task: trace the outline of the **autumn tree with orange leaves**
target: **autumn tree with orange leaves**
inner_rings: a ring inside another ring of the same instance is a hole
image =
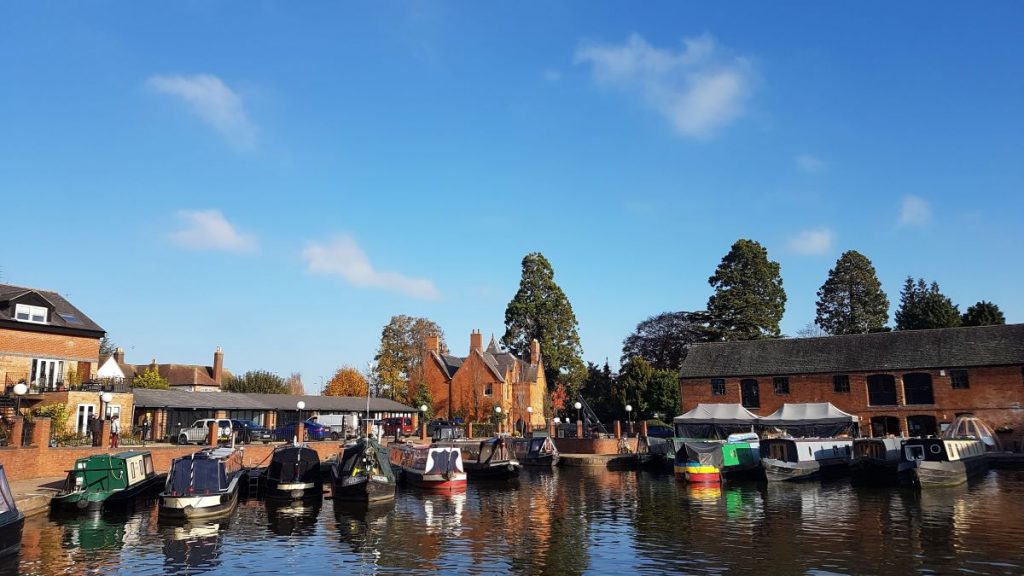
[[[341,366],[335,373],[325,387],[322,395],[329,396],[350,396],[361,397],[367,395],[368,387],[367,381],[363,374],[356,369],[350,366]]]

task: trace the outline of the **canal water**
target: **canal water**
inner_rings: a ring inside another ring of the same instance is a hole
[[[525,471],[515,486],[470,484],[464,494],[432,495],[402,486],[394,503],[366,509],[327,501],[305,509],[276,507],[260,501],[244,502],[228,521],[177,525],[159,521],[154,502],[125,514],[72,519],[32,518],[26,522],[22,554],[0,566],[0,573],[41,574],[393,574],[615,574],[954,574],[1024,574],[1024,472],[993,471],[971,486],[920,492],[908,489],[852,487],[848,481],[791,485],[747,483],[717,488],[697,488],[676,482],[669,474],[564,468],[551,471]]]

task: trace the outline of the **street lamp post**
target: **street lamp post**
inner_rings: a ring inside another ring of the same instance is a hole
[[[532,437],[533,428],[532,425],[532,419],[533,409],[531,405],[526,408],[528,415],[527,421],[528,420],[526,428],[524,430],[524,438],[526,434],[526,430],[530,432],[530,437]]]
[[[426,434],[426,412],[428,408],[426,404],[422,404],[419,408],[421,414],[420,419],[421,435],[421,439],[425,440]],[[397,439],[401,428],[400,425],[396,431],[396,441]]]
[[[555,425],[556,431],[555,437],[559,437],[558,433],[560,429],[561,420],[560,418],[556,416],[553,420]]]
[[[100,393],[101,407],[101,411],[102,419],[109,419],[110,416],[109,411],[109,405],[113,398],[112,394],[108,392]]]
[[[21,417],[20,408],[20,404],[22,396],[26,394],[28,390],[28,386],[23,383],[19,383],[14,386],[13,390],[16,397],[16,414]]]
[[[296,404],[298,415],[298,421],[296,425],[296,434],[295,438],[300,442],[305,441],[305,431],[304,422],[302,418],[302,412],[306,406],[305,402],[300,400]]]
[[[574,407],[577,411],[577,419],[578,423],[581,420],[580,413],[582,406],[581,402],[577,401],[576,403],[575,401]]]
[[[631,413],[633,409],[633,407],[632,406],[627,404],[625,407],[629,420],[629,426],[630,434],[634,433],[633,432],[633,427],[631,417]]]
[[[500,433],[501,431],[501,416],[502,410],[501,406],[495,406],[495,410],[497,427],[497,432]]]

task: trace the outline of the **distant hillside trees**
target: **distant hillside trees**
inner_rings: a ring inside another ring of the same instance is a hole
[[[942,294],[937,282],[932,282],[929,286],[924,279],[919,278],[916,282],[908,275],[901,292],[900,307],[895,316],[897,330],[911,330],[955,327],[961,324],[961,316],[959,310],[948,297]]]
[[[539,344],[548,388],[553,391],[560,385],[566,386],[571,398],[588,375],[582,359],[582,349],[577,329],[578,323],[569,300],[554,279],[553,266],[540,252],[529,254],[523,258],[521,278],[519,289],[507,306],[505,314],[506,330],[500,342],[512,353],[521,357],[528,355],[532,340],[536,339]]]
[[[636,330],[624,340],[620,362],[624,364],[632,358],[637,357],[643,358],[656,369],[678,371],[681,367],[689,346],[695,343],[708,341],[711,336],[708,323],[708,315],[703,312],[665,312],[648,318],[637,325]]]
[[[301,373],[293,372],[286,381],[285,383],[288,388],[288,394],[295,395],[305,395],[305,389],[301,377]]]
[[[741,239],[735,242],[708,281],[714,291],[708,302],[707,308],[712,328],[720,338],[727,341],[760,339],[780,336],[779,324],[783,315],[787,298],[783,286],[779,263],[768,259],[767,250],[756,241]]]
[[[830,271],[827,279],[818,292],[816,324],[830,334],[858,334],[881,331],[888,321],[889,301],[882,289],[874,267],[869,259],[855,251],[847,251],[841,255],[836,264]]]
[[[985,301],[981,301],[969,307],[960,319],[963,326],[974,326],[1005,325],[1005,318],[998,306],[993,303]]]
[[[225,379],[221,386],[222,390],[227,392],[248,393],[279,394],[289,394],[288,387],[281,376],[264,370],[247,371],[243,376],[231,376]]]

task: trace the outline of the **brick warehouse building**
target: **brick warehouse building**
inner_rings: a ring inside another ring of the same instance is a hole
[[[503,413],[508,415],[507,424],[517,429],[528,424],[532,429],[545,426],[544,399],[546,391],[546,380],[538,341],[532,341],[529,359],[522,359],[500,349],[493,337],[485,350],[482,345],[482,335],[478,330],[470,334],[469,354],[464,358],[441,353],[438,337],[429,337],[423,360],[424,377],[433,400],[433,412],[438,418],[459,417],[474,421],[487,421],[496,406],[501,406]],[[532,415],[528,410],[532,406]]]
[[[1020,449],[1024,439],[1024,324],[890,332],[870,334],[698,344],[691,348],[680,371],[680,392],[683,412],[701,403],[739,403],[759,415],[768,415],[786,403],[829,402],[847,412],[862,417],[862,435],[904,434],[909,436],[935,434],[959,413],[973,413],[991,424],[1007,449]]]

